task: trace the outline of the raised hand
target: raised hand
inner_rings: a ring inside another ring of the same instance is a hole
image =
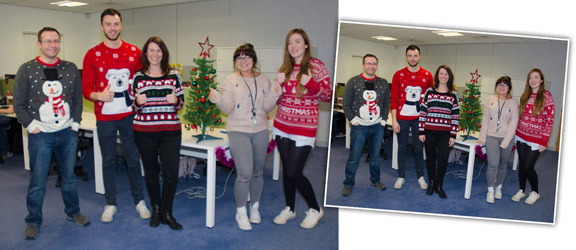
[[[308,74],[302,74],[300,81],[300,84],[304,86],[306,86],[306,85],[310,80],[312,78],[312,74],[311,69],[308,69]]]
[[[209,100],[213,103],[217,103],[218,99],[219,92],[216,90],[210,87],[210,89]]]
[[[166,97],[166,101],[169,103],[174,105],[177,104],[178,100],[178,99],[175,94],[175,91],[176,87],[173,87],[172,93],[167,95]]]
[[[277,69],[277,82],[280,84],[284,83],[286,79],[286,77],[285,73],[279,71],[279,69]]]
[[[140,94],[139,89],[137,89],[136,92],[136,103],[138,106],[142,106],[147,102],[147,98],[146,94]]]
[[[108,85],[104,90],[99,93],[98,98],[99,101],[108,102],[112,102],[114,99],[114,91],[110,90],[110,84],[108,84]]]

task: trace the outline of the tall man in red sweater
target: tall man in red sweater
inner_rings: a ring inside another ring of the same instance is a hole
[[[82,86],[84,98],[94,102],[94,111],[97,121],[98,138],[101,146],[102,164],[106,203],[101,221],[107,223],[112,221],[114,216],[117,212],[116,203],[116,147],[117,135],[119,134],[126,162],[131,191],[136,209],[142,219],[148,219],[151,215],[144,202],[140,156],[133,136],[133,120],[134,114],[131,107],[133,96],[130,92],[129,83],[135,72],[141,69],[142,65],[140,60],[141,52],[139,48],[121,40],[120,35],[122,28],[122,20],[121,15],[116,9],[105,9],[101,15],[101,29],[105,36],[105,40],[88,51],[85,56],[83,64]]]
[[[397,71],[394,75],[392,80],[391,95],[391,116],[394,133],[397,133],[398,145],[398,176],[394,185],[394,189],[401,189],[405,182],[406,156],[408,145],[408,139],[411,131],[413,139],[411,141],[414,151],[414,161],[418,182],[421,189],[427,189],[427,184],[425,181],[423,167],[423,145],[418,139],[418,130],[420,103],[421,97],[429,87],[433,87],[433,77],[431,73],[419,66],[420,56],[420,48],[415,45],[411,45],[406,48],[406,58],[409,66]]]

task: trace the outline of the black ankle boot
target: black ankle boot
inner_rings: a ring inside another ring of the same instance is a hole
[[[152,227],[157,227],[160,223],[160,210],[158,205],[153,205],[152,208],[152,213],[151,218],[149,224]]]
[[[160,220],[161,223],[164,224],[168,224],[172,230],[180,230],[183,228],[181,224],[178,223],[174,217],[173,217],[171,212],[163,212],[165,213],[161,213]]]
[[[443,189],[441,184],[437,184],[439,185],[436,185],[435,190],[438,194],[440,198],[445,199],[447,198],[447,196]]]
[[[428,187],[426,193],[426,195],[432,195],[434,192],[435,187],[435,183],[434,180],[429,180]]]

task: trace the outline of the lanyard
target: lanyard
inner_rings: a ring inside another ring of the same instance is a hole
[[[500,100],[498,97],[498,114],[497,127],[496,131],[497,133],[500,128],[500,118],[506,101],[505,99],[503,103],[501,107],[500,105]]]
[[[240,75],[241,75],[244,82],[250,93],[250,98],[252,105],[252,111],[251,109],[252,115],[252,120],[255,126],[256,124],[257,126],[256,111],[254,103],[257,98],[258,93],[258,89],[257,85],[256,76],[254,76],[255,91],[255,95],[254,98],[250,87],[243,76],[241,72],[240,71]]]

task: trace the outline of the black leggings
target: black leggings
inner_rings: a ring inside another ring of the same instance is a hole
[[[518,171],[519,183],[520,189],[526,192],[526,180],[528,180],[533,191],[538,193],[538,178],[537,174],[535,170],[535,165],[540,153],[538,150],[532,150],[530,146],[525,143],[521,142],[517,142],[516,147],[518,154],[519,164]]]
[[[286,206],[290,207],[291,211],[295,211],[295,201],[296,191],[299,191],[307,203],[310,208],[320,211],[320,208],[318,203],[312,186],[310,182],[303,174],[304,167],[312,148],[311,146],[296,147],[295,142],[287,138],[276,136],[275,140],[276,140],[283,168],[283,183]]]

